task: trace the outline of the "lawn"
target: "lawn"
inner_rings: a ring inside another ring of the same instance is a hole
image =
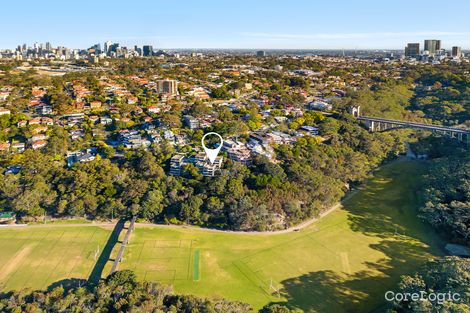
[[[301,231],[282,234],[233,234],[190,229],[136,226],[119,269],[133,269],[139,278],[174,285],[175,292],[209,296],[219,296],[250,303],[257,309],[271,302],[283,302],[310,312],[368,312],[383,304],[384,291],[395,288],[401,275],[415,271],[420,264],[432,255],[440,254],[442,244],[436,235],[416,218],[416,209],[420,204],[417,185],[425,168],[425,163],[399,161],[382,167],[363,188],[348,199],[343,208],[335,211]],[[60,280],[96,278],[109,272],[111,258],[119,247],[117,235],[111,236],[111,230],[95,226],[50,225],[46,226],[30,226],[19,229],[0,229],[0,290],[19,289],[23,287],[45,288]],[[94,253],[99,244],[102,253],[95,267]]]
[[[95,252],[99,245],[102,252],[112,230],[98,227],[62,227],[58,226],[50,227],[28,227],[14,229],[0,229],[0,291],[30,287],[35,289],[46,288],[59,281],[74,279],[87,279],[95,265]]]
[[[258,308],[270,302],[286,302],[291,306],[314,312],[370,311],[383,304],[384,292],[395,287],[401,275],[413,272],[424,261],[433,254],[440,254],[441,243],[434,233],[419,221],[415,211],[420,201],[416,186],[425,167],[424,163],[402,161],[393,163],[380,169],[361,191],[348,199],[343,208],[334,212],[302,231],[285,234],[268,235],[216,233],[203,230],[175,229],[152,227],[137,227],[126,251],[120,269],[133,269],[141,279],[172,284],[177,292],[196,294],[200,296],[219,296],[247,302]]]

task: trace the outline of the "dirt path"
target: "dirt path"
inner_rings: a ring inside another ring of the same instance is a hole
[[[227,233],[237,234],[256,235],[270,235],[283,234],[301,230],[309,226],[318,220],[322,218],[336,210],[342,207],[344,202],[360,190],[354,190],[344,197],[342,201],[334,205],[327,210],[323,212],[318,216],[305,221],[300,224],[290,227],[286,229],[274,231],[235,231],[215,229],[209,228],[199,227],[187,225],[167,225],[147,223],[136,223],[136,226],[141,227],[155,227],[159,228],[182,229],[186,229],[204,231],[210,232]]]
[[[348,193],[348,195],[342,199],[342,201],[334,205],[327,210],[323,212],[318,216],[305,221],[300,224],[282,230],[272,231],[234,231],[200,227],[188,225],[168,225],[149,223],[136,223],[136,227],[151,227],[177,229],[187,229],[211,232],[256,235],[270,235],[283,234],[301,230],[309,226],[318,220],[338,209],[341,208],[344,202],[360,190],[355,190]],[[96,227],[113,228],[116,224],[113,222],[91,222],[93,223],[57,224],[52,223],[48,224],[41,224],[27,225],[27,228],[61,227]],[[18,226],[12,225],[5,225],[0,228],[18,228]]]
[[[149,223],[136,223],[136,227],[155,227],[162,228],[185,229],[189,229],[212,232],[241,234],[260,235],[280,234],[287,233],[300,230],[309,226],[316,221],[321,218],[329,214],[343,205],[338,203],[322,213],[318,217],[312,218],[301,223],[297,225],[286,229],[275,231],[236,231],[224,230],[209,228],[199,227],[188,225],[169,225]],[[111,228],[116,224],[111,222],[105,222],[103,223],[88,223],[66,224],[56,224],[52,223],[48,224],[41,224],[27,225],[26,228],[39,228],[62,227],[100,227]],[[17,226],[13,225],[6,225],[0,228],[0,230],[5,229],[18,228]]]
[[[286,229],[274,231],[240,231],[224,230],[209,228],[199,227],[188,225],[167,225],[147,223],[136,223],[137,227],[159,228],[180,229],[185,229],[203,231],[209,232],[226,233],[236,234],[251,235],[270,235],[283,234],[298,231],[309,226],[316,221],[321,218],[329,214],[343,205],[337,204],[321,214],[317,217],[308,220],[300,224]]]
[[[56,227],[105,227],[109,227],[112,229],[116,223],[114,222],[92,222],[90,223],[79,223],[63,224],[57,223],[36,224],[28,225],[30,224],[22,225],[21,226],[23,227],[19,227],[21,225],[2,225],[0,228],[0,232],[2,230],[1,229],[22,228],[35,228]]]

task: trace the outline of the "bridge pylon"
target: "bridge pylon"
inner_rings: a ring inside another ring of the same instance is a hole
[[[360,115],[360,106],[355,106],[351,105],[350,107],[349,105],[349,113],[355,117],[356,118],[358,118]]]

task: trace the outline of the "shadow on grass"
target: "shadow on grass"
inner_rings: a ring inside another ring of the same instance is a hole
[[[376,173],[376,177],[367,183],[363,190],[350,198],[343,207],[348,213],[348,222],[350,231],[379,238],[381,242],[369,244],[369,248],[382,252],[385,257],[375,262],[363,262],[367,269],[350,274],[328,270],[312,272],[282,281],[281,294],[287,301],[286,306],[293,308],[298,308],[308,312],[370,312],[384,305],[384,291],[396,289],[401,275],[408,275],[414,272],[431,255],[442,255],[442,243],[435,233],[418,219],[416,210],[421,204],[419,193],[420,178],[426,169],[423,164],[415,162],[397,162],[386,167]]]
[[[287,299],[287,307],[298,308],[308,312],[370,312],[384,303],[384,291],[394,289],[399,281],[400,275],[407,274],[406,268],[417,268],[425,259],[422,254],[424,249],[411,242],[391,241],[385,241],[371,247],[381,251],[388,256],[376,262],[366,262],[367,269],[349,275],[344,273],[328,270],[312,272],[282,281],[281,295]]]
[[[57,287],[61,286],[63,287],[65,291],[67,291],[73,288],[82,287],[86,285],[87,284],[87,280],[86,279],[74,278],[67,278],[69,279],[64,279],[53,283],[47,287],[47,291],[51,291]]]
[[[88,283],[93,284],[98,284],[101,278],[103,270],[105,266],[110,259],[111,254],[114,247],[118,242],[119,235],[124,228],[125,223],[125,219],[120,219],[116,224],[112,232],[95,265],[88,279]]]
[[[66,292],[74,288],[81,287],[83,287],[87,285],[87,280],[82,278],[67,278],[53,283],[47,287],[47,291],[51,291],[56,288],[59,287],[63,287],[64,291]],[[10,291],[5,291],[7,292],[0,291],[0,300],[5,299],[11,298],[13,294],[17,293],[18,292],[24,292],[19,290],[17,291],[12,290]],[[23,288],[23,290],[27,290],[31,291],[31,289],[29,288]]]

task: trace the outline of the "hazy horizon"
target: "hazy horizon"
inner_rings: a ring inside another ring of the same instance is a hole
[[[266,0],[251,1],[241,0],[235,3],[212,0],[182,1],[176,4],[160,0],[154,1],[146,0],[131,4],[126,1],[105,1],[95,2],[88,0],[75,3],[52,0],[45,4],[27,0],[20,6],[9,1],[3,4],[4,12],[10,12],[0,20],[0,27],[5,30],[5,35],[0,37],[0,49],[12,49],[23,43],[31,45],[35,42],[51,42],[52,45],[83,49],[109,40],[129,47],[148,44],[157,49],[253,49],[336,50],[341,49],[402,50],[408,42],[419,42],[422,46],[425,39],[441,39],[443,48],[449,49],[453,46],[460,46],[464,49],[470,49],[470,27],[467,22],[467,15],[470,10],[470,3],[462,0],[455,1],[449,6],[435,0],[410,2],[401,0],[386,4],[370,0],[354,1],[338,1],[333,8],[330,3],[302,0],[278,3]]]

